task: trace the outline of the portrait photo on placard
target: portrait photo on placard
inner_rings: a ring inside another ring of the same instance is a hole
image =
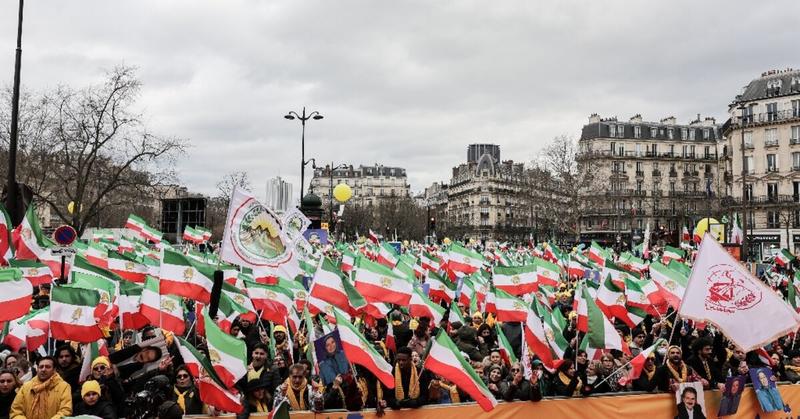
[[[762,410],[766,412],[783,411],[784,407],[782,398],[776,384],[776,380],[771,369],[767,367],[760,368],[750,368],[750,374],[756,396]]]
[[[333,382],[337,375],[344,375],[350,372],[350,365],[344,353],[338,330],[335,330],[313,341],[321,378],[324,384],[327,385]]]
[[[689,383],[680,383],[676,394],[677,412],[676,419],[706,419],[705,403],[702,383],[698,382],[691,382]]]
[[[719,407],[718,416],[721,417],[735,415],[737,412],[745,386],[745,376],[736,376],[734,377],[728,377],[725,384],[725,388],[723,392]]]
[[[133,380],[157,369],[163,359],[170,356],[164,336],[159,330],[157,336],[112,353],[109,356],[110,362],[116,366],[119,372],[119,377],[123,382]]]

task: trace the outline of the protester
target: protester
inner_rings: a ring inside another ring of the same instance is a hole
[[[16,375],[11,370],[3,369],[0,372],[0,418],[8,418],[10,409],[19,388],[22,385]]]
[[[51,357],[47,356],[39,359],[36,364],[37,374],[32,380],[22,385],[13,401],[10,413],[11,418],[23,417],[28,418],[59,418],[72,415],[72,398],[70,385],[56,373],[56,361]]]
[[[173,392],[169,395],[170,400],[175,401],[181,409],[187,415],[194,415],[206,413],[207,409],[203,402],[201,401],[199,393],[194,384],[194,380],[188,367],[183,365],[175,369],[175,383],[173,387]]]
[[[81,400],[75,406],[73,410],[74,415],[80,415],[95,416],[104,419],[116,419],[117,415],[112,405],[108,401],[101,399],[101,386],[97,381],[91,380],[84,382],[81,388]]]
[[[583,384],[574,367],[574,360],[566,359],[557,367],[557,373],[553,380],[553,389],[555,395],[567,397],[572,397],[581,395],[582,387]]]
[[[308,380],[305,375],[306,366],[298,364],[290,366],[290,374],[286,381],[278,386],[275,393],[275,397],[274,406],[278,406],[284,400],[288,401],[291,410],[295,411],[300,410],[308,410],[319,411],[323,409],[324,395],[322,391],[323,387],[321,383],[309,384]]]

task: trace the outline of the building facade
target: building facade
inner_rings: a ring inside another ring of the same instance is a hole
[[[594,113],[582,130],[577,157],[580,170],[592,170],[594,180],[581,188],[581,241],[597,240],[608,245],[616,243],[630,245],[632,239],[640,238],[647,225],[665,241],[676,243],[684,225],[691,229],[697,220],[718,213],[718,194],[722,186],[719,175],[718,145],[721,141],[720,127],[713,118],[696,119],[688,124],[678,124],[675,117],[664,118],[658,122],[645,122],[639,114],[626,121],[620,121],[615,118],[602,118]]]
[[[406,170],[398,167],[391,167],[376,164],[372,166],[360,166],[356,169],[353,165],[333,170],[328,166],[315,168],[310,186],[314,193],[322,199],[323,205],[328,205],[331,198],[332,189],[341,182],[350,186],[353,192],[353,196],[347,204],[366,206],[378,205],[384,200],[410,197],[410,187],[407,180]]]
[[[285,180],[278,176],[267,181],[266,188],[266,197],[265,204],[274,210],[280,212],[284,212],[292,207],[293,201],[293,197],[292,193],[293,185],[289,183]]]
[[[725,159],[725,196],[722,202],[725,206],[736,210],[743,214],[744,225],[751,259],[760,260],[773,254],[781,248],[787,248],[797,254],[800,250],[800,70],[768,71],[750,82],[728,107],[729,119],[722,130],[726,138]]]

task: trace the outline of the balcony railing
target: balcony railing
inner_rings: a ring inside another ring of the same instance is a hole
[[[679,198],[701,198],[706,197],[706,192],[702,191],[670,191],[669,196]]]
[[[751,197],[746,200],[747,205],[759,206],[760,205],[795,205],[800,207],[800,196],[794,195],[768,195],[766,196],[761,196]],[[742,206],[742,201],[741,197],[725,196],[721,202],[723,206]]]
[[[633,189],[622,189],[620,190],[614,190],[606,191],[606,195],[609,196],[629,196],[633,195],[634,191]]]
[[[778,139],[766,139],[764,143],[765,147],[775,147],[779,146],[779,142]]]
[[[751,143],[745,143],[743,146],[744,149],[746,150],[750,150],[754,149],[754,145]]]
[[[669,177],[677,177],[677,171],[670,171],[669,173]]]
[[[800,144],[800,138],[790,138],[790,142],[789,140],[790,145],[796,145]]]
[[[786,121],[796,119],[800,119],[800,109],[788,109],[780,111],[746,115],[742,118],[737,118],[733,121],[734,123],[741,122],[743,126],[747,126]]]
[[[660,177],[661,175],[661,171],[659,170],[653,170],[652,172],[652,176],[655,177]]]
[[[644,171],[637,170],[636,173],[636,177],[643,177],[644,175]]]

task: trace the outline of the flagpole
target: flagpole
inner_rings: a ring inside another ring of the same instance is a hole
[[[627,367],[632,361],[635,357],[628,361],[628,362],[617,369],[610,374],[606,377],[600,382],[594,385],[594,387],[598,387],[599,386],[613,376],[618,372]]]
[[[670,334],[670,338],[668,340],[668,345],[672,345],[672,339],[674,335],[675,330],[680,317],[677,315],[677,311],[673,311],[676,315],[676,316],[674,320],[672,329]],[[667,361],[668,357],[665,356],[662,365],[665,365]]]

